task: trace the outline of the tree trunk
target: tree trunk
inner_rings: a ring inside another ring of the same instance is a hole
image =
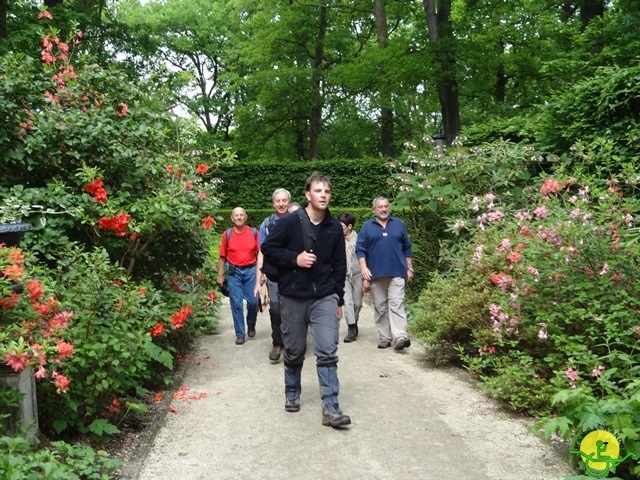
[[[394,116],[390,91],[391,89],[388,80],[383,80],[383,84],[380,88],[380,101],[381,105],[380,124],[380,150],[382,155],[386,157],[392,157],[395,155],[394,136]],[[383,49],[387,47],[389,38],[385,4],[385,0],[374,0],[374,15],[376,26],[378,48]],[[380,78],[385,79],[384,65],[380,65]]]
[[[455,42],[449,17],[451,9],[451,0],[422,0],[429,31],[429,39],[435,53],[436,71],[440,72],[437,81],[437,85],[441,109],[443,132],[446,138],[446,144],[450,145],[460,131],[461,126],[457,82],[454,74],[457,60],[452,46]],[[439,3],[436,11],[435,1]]]
[[[605,0],[583,0],[580,9],[580,18],[583,30],[585,29],[593,18],[599,17],[603,15],[605,11]]]
[[[8,38],[7,25],[7,0],[0,0],[0,41],[4,40],[4,39]]]
[[[322,65],[324,57],[324,43],[326,32],[328,25],[328,10],[326,6],[320,6],[320,16],[318,28],[318,34],[316,39],[311,88],[311,107],[309,127],[309,145],[308,156],[309,160],[315,160],[318,156],[318,147],[320,130],[322,115],[323,102],[321,89],[322,77]]]

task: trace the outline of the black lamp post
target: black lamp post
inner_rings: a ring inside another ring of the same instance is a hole
[[[434,141],[436,149],[440,150],[440,151],[444,150],[444,149],[446,145],[446,136],[443,134],[441,126],[437,130],[436,134],[432,137]]]

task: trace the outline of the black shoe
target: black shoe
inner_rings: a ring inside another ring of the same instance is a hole
[[[354,342],[357,338],[357,327],[354,325],[349,325],[348,327],[348,331],[347,336],[342,340],[346,343]]]
[[[350,417],[342,413],[338,406],[334,406],[333,411],[329,411],[328,407],[325,405],[323,405],[322,414],[322,425],[337,428],[351,424],[351,420]]]
[[[235,343],[237,345],[243,345],[245,342],[245,338],[243,337],[237,337]]]
[[[394,349],[398,351],[408,347],[411,345],[410,339],[407,337],[400,337],[396,342],[394,346]]]
[[[378,344],[378,348],[380,349],[384,349],[387,348],[391,346],[391,342],[387,340],[383,340]]]
[[[248,330],[248,337],[251,338],[255,337],[256,333],[256,331],[254,327],[249,327]]]
[[[288,412],[298,412],[300,409],[300,400],[299,396],[294,398],[286,398],[284,410]]]
[[[282,348],[281,346],[273,346],[269,354],[269,358],[270,360],[275,362],[279,360],[281,356],[281,352]]]

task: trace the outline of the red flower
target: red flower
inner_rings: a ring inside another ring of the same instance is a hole
[[[163,334],[164,330],[164,326],[162,323],[158,322],[155,326],[150,329],[149,332],[150,333],[152,337],[157,337]]]
[[[37,19],[40,19],[45,18],[51,20],[54,18],[52,16],[47,10],[40,12],[37,17]]]
[[[208,171],[211,168],[207,165],[203,164],[199,164],[196,168],[196,173],[200,175],[205,175]]]
[[[53,371],[52,374],[52,378],[58,388],[58,394],[62,391],[67,391],[69,387],[70,382],[68,378],[64,375],[58,373],[57,371]]]
[[[209,216],[205,218],[202,225],[204,229],[208,229],[215,225],[215,220],[210,216]]]
[[[16,281],[21,279],[24,275],[24,270],[22,266],[18,264],[12,264],[4,269],[2,273],[7,277],[12,280]]]
[[[68,326],[68,321],[74,316],[73,312],[66,311],[62,311],[55,314],[49,322],[50,327],[57,329],[66,329]]]
[[[192,309],[190,306],[186,306],[171,316],[171,321],[173,325],[176,329],[183,327],[187,319],[192,313]]]
[[[117,115],[121,117],[126,116],[127,114],[128,109],[128,105],[126,103],[122,102],[119,106],[120,106],[120,110],[116,111]]]
[[[6,310],[13,308],[13,307],[17,301],[18,301],[19,297],[15,292],[11,292],[11,297],[9,298],[0,298],[0,307]]]
[[[103,217],[100,219],[98,224],[100,229],[106,230],[113,231],[116,235],[121,237],[126,235],[125,231],[131,218],[128,214],[120,212],[116,216],[110,217]]]
[[[28,290],[31,302],[35,302],[39,300],[44,291],[42,286],[37,280],[31,279],[27,284],[27,290]]]
[[[208,294],[208,298],[213,302],[216,302],[218,299],[217,293],[212,291]]]
[[[59,358],[62,359],[68,356],[72,355],[74,347],[71,343],[65,342],[62,340],[55,341],[58,349]]]

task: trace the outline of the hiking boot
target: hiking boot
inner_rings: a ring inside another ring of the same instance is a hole
[[[346,343],[354,342],[357,338],[357,328],[355,324],[353,325],[348,325],[348,331],[347,336],[342,340]]]
[[[396,342],[393,348],[397,351],[403,350],[403,349],[408,347],[412,344],[411,343],[408,337],[400,337]]]
[[[290,398],[286,398],[284,410],[285,409],[286,412],[292,412],[290,413],[298,412],[300,409],[300,398],[298,397],[294,397]]]
[[[323,405],[322,414],[322,425],[337,428],[351,424],[351,420],[349,416],[343,414],[339,407],[336,404],[329,408],[327,405]]]
[[[387,348],[391,346],[391,342],[387,340],[383,340],[381,341],[380,341],[377,348],[382,349],[383,349]]]
[[[249,327],[248,330],[248,337],[251,338],[255,337],[256,333],[255,327]]]
[[[237,337],[235,341],[235,344],[238,345],[243,345],[245,342],[245,338],[243,337]]]
[[[269,359],[274,362],[279,360],[281,356],[281,352],[282,348],[281,346],[273,346],[269,354]]]

